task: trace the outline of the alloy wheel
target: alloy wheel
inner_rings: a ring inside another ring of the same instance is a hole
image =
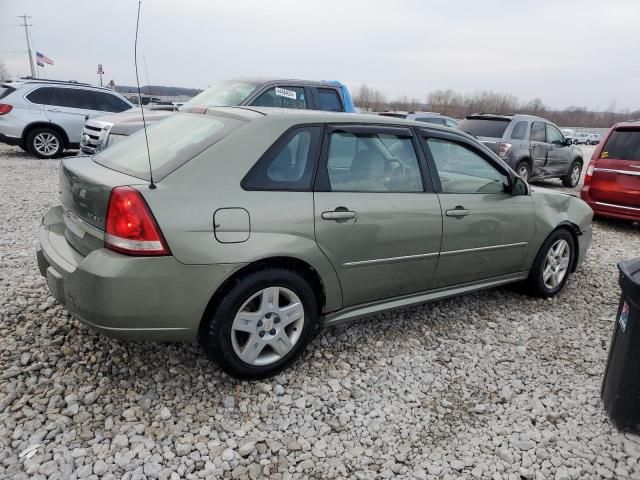
[[[579,164],[575,164],[573,168],[571,174],[571,178],[570,178],[572,186],[574,186],[578,184],[580,179],[581,170],[581,166]]]
[[[552,290],[559,285],[567,274],[569,268],[569,264],[571,256],[571,248],[568,242],[564,239],[560,239],[553,243],[546,256],[543,271],[543,282],[546,288]]]
[[[520,177],[526,181],[529,181],[529,169],[527,165],[523,164],[518,167],[517,172],[517,173]]]
[[[33,146],[35,150],[39,153],[44,156],[51,156],[57,153],[60,147],[59,139],[54,135],[48,132],[41,132],[36,135],[33,140]]]
[[[286,356],[293,348],[300,338],[303,329],[305,318],[304,308],[301,300],[292,290],[282,287],[272,286],[261,290],[253,295],[244,303],[235,316],[231,329],[231,338],[234,351],[240,360],[250,365],[261,366],[272,364]]]

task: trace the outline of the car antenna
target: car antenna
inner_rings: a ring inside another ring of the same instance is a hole
[[[142,116],[143,126],[145,137],[148,160],[149,166],[150,180],[149,189],[155,189],[156,187],[153,180],[152,166],[147,132],[144,110],[142,102],[141,93],[138,70],[137,53],[138,35],[141,4],[141,0],[139,0],[136,27],[136,31],[134,49],[134,60],[136,77],[138,97],[139,103],[141,110]]]

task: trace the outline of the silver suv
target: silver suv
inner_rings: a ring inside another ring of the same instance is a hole
[[[16,81],[0,84],[0,142],[12,145],[16,145],[40,158],[52,158],[58,156],[67,148],[79,148],[83,126],[87,118],[111,112],[121,112],[135,107],[127,99],[109,89],[76,82],[26,78],[22,78]]]

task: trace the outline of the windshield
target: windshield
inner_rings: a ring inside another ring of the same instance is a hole
[[[511,120],[505,119],[504,120],[498,119],[465,119],[460,122],[459,127],[461,130],[472,135],[482,137],[488,137],[501,138],[509,124]]]
[[[614,130],[607,140],[606,144],[602,150],[600,157],[604,159],[608,158],[620,160],[635,161],[640,161],[640,130]]]
[[[259,84],[255,82],[245,81],[227,81],[215,84],[205,90],[184,104],[185,107],[198,106],[238,106],[255,91]]]
[[[239,120],[202,114],[182,113],[177,113],[147,128],[149,151],[154,179],[159,181],[173,171],[245,123]],[[142,179],[149,180],[149,161],[144,130],[142,129],[127,138],[117,142],[93,157],[95,162],[108,168],[128,174]]]

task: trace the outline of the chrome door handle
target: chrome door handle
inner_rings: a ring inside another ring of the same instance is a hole
[[[339,210],[337,209],[333,211],[326,211],[321,214],[322,219],[329,220],[333,220],[335,221],[352,219],[356,218],[356,212],[347,210]]]
[[[470,214],[469,210],[468,210],[461,206],[458,206],[454,209],[446,210],[445,214],[448,216],[452,217],[461,218],[466,216]]]

